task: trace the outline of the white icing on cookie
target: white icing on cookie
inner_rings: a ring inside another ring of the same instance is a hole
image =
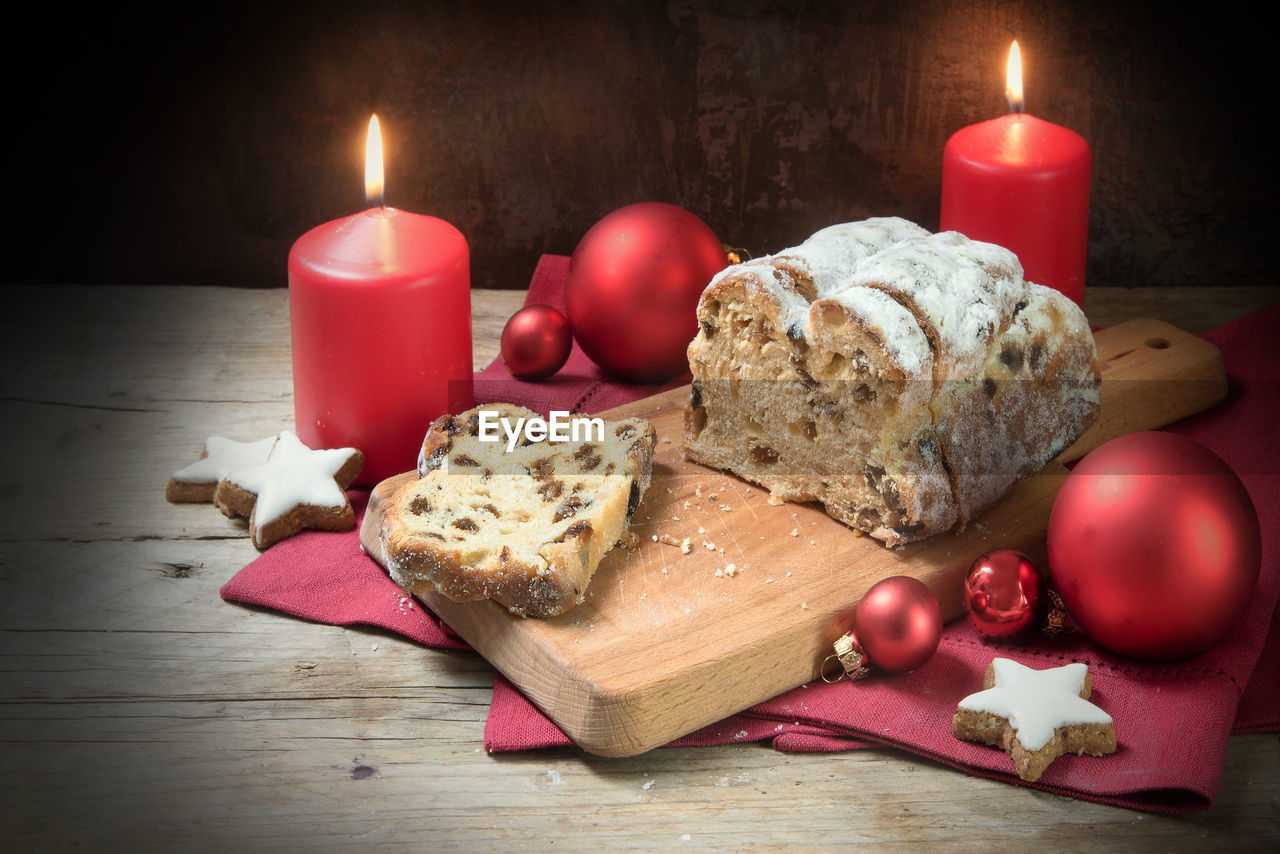
[[[1041,749],[1052,739],[1056,728],[1081,724],[1111,724],[1113,719],[1106,712],[1080,696],[1085,684],[1087,665],[1078,662],[1055,668],[1037,671],[1009,659],[995,658],[991,664],[995,681],[994,687],[971,695],[960,701],[959,708],[970,711],[984,712],[1007,719],[1022,748],[1033,752]]]
[[[211,435],[205,442],[205,456],[174,473],[173,480],[185,483],[216,483],[224,478],[229,472],[260,464],[266,461],[277,440],[277,435],[253,442],[241,442]]]
[[[314,450],[305,445],[291,431],[282,431],[266,462],[228,473],[225,479],[257,495],[254,507],[254,524],[260,529],[295,508],[306,505],[335,509],[342,509],[347,503],[346,494],[334,478],[355,452],[353,448]]]

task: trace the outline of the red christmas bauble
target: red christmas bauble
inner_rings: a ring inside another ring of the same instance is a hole
[[[686,348],[697,332],[696,309],[700,295],[713,276],[728,264],[723,246],[709,227],[695,215],[672,204],[648,202],[625,206],[605,216],[586,233],[572,255],[565,284],[565,305],[573,334],[585,353],[605,371],[630,381],[653,382],[664,380],[688,370]]]
[[[1259,576],[1261,541],[1258,517],[1243,483],[1221,458],[1193,440],[1166,432],[1141,432],[1110,440],[1083,458],[1068,476],[1055,501],[1048,528],[1049,565],[1054,583],[1074,621],[1101,646],[1137,659],[1166,660],[1198,654],[1221,641],[1246,608]]]
[[[940,606],[935,595],[923,582],[909,576],[894,576],[880,581],[869,590],[858,605],[854,617],[856,635],[872,668],[890,672],[910,671],[922,665],[935,653],[940,640],[943,626]]]
[[[568,320],[560,311],[548,305],[532,305],[519,310],[506,322],[501,337],[501,352],[508,370],[516,377],[527,380],[538,380],[551,376],[563,366],[571,351],[572,337]]]
[[[1040,570],[1029,557],[1019,551],[1000,549],[983,554],[973,562],[964,583],[963,598],[970,624],[983,637],[993,640],[1010,640],[1020,637],[1038,626],[1046,613],[1049,602],[1047,582]]]

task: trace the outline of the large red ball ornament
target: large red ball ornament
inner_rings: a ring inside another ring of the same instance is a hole
[[[1018,638],[1037,628],[1048,610],[1049,600],[1047,582],[1040,570],[1028,556],[1015,550],[1001,549],[983,554],[973,562],[964,583],[963,599],[970,623],[981,636],[991,640],[1006,641]]]
[[[700,295],[713,276],[728,264],[723,246],[711,229],[695,215],[672,204],[648,202],[625,206],[605,216],[584,235],[571,257],[565,284],[565,305],[573,334],[585,353],[605,371],[632,382],[658,382],[688,370],[686,351],[697,330],[696,309]]]
[[[572,337],[567,318],[555,308],[547,305],[532,305],[519,310],[506,322],[501,337],[501,353],[508,370],[516,377],[527,380],[538,380],[551,376],[563,366],[571,351]]]
[[[1097,643],[1123,655],[1147,660],[1168,660],[1197,654],[1220,642],[1246,609],[1259,575],[1261,540],[1257,513],[1240,479],[1221,458],[1197,442],[1169,432],[1140,432],[1111,440],[1084,457],[1068,476],[1055,501],[1047,531],[1050,573],[1070,615]]]
[[[940,641],[943,625],[940,606],[936,597],[926,584],[910,576],[894,576],[880,581],[867,592],[857,607],[854,619],[857,637],[871,666],[878,671],[899,672],[912,670],[924,664],[935,652]]]

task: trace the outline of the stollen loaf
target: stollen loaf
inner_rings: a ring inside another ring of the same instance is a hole
[[[831,516],[891,547],[962,526],[1071,444],[1096,419],[1100,405],[1100,376],[1093,338],[1082,310],[1055,290],[1025,281],[1019,259],[1007,249],[950,232],[934,234],[901,218],[876,218],[823,228],[797,247],[725,268],[706,288],[697,307],[699,331],[687,350],[693,379],[684,424],[684,450],[688,459],[728,471],[768,489],[775,501],[820,502]]]

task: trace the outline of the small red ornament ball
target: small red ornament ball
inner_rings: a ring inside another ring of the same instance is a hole
[[[532,305],[521,309],[511,316],[504,327],[501,337],[501,352],[508,370],[516,377],[527,380],[539,380],[551,376],[563,366],[571,351],[572,337],[568,320],[560,311],[548,305]]]
[[[940,640],[943,625],[940,606],[935,595],[922,581],[906,576],[894,576],[880,581],[869,590],[857,607],[854,619],[856,634],[870,665],[877,670],[900,672],[912,670],[924,664],[935,652]]]
[[[1083,458],[1068,476],[1055,501],[1048,528],[1049,571],[1069,614],[1097,643],[1120,654],[1146,660],[1169,660],[1201,653],[1221,641],[1246,609],[1259,576],[1261,543],[1257,513],[1240,479],[1221,458],[1197,442],[1169,432],[1141,432],[1110,440]]]
[[[686,348],[697,332],[696,309],[700,295],[713,276],[728,264],[721,241],[699,217],[675,205],[648,201],[623,207],[605,216],[584,235],[571,257],[565,284],[565,305],[573,334],[585,353],[606,371],[622,379],[639,382],[660,382],[688,370]]]
[[[1047,582],[1040,570],[1028,556],[1015,550],[1001,549],[983,554],[973,562],[964,583],[963,599],[970,623],[981,636],[993,640],[1013,640],[1035,629],[1045,616],[1049,602]]]

